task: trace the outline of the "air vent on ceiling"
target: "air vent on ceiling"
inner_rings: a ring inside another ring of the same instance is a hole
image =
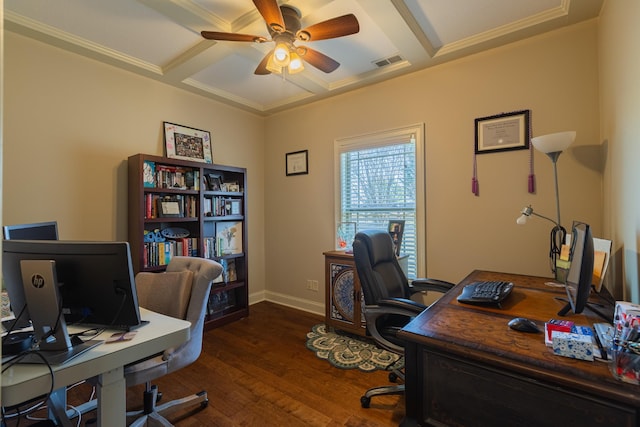
[[[398,62],[403,61],[403,58],[399,55],[395,55],[390,57],[374,61],[373,63],[378,67],[382,67]]]

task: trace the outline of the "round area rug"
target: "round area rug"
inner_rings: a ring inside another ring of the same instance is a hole
[[[346,334],[328,331],[325,324],[316,324],[307,335],[306,347],[315,352],[317,357],[328,360],[333,366],[343,369],[352,369],[357,368],[365,372],[403,368],[404,361],[402,357],[394,353],[381,349],[371,342]]]

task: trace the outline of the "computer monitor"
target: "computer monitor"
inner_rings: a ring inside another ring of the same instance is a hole
[[[570,264],[565,284],[568,301],[567,305],[557,314],[564,317],[570,310],[576,314],[582,313],[587,304],[592,284],[594,264],[594,247],[592,234],[589,225],[581,222],[573,221],[571,237]]]
[[[50,221],[46,222],[32,223],[25,224],[7,225],[3,226],[3,231],[4,239],[9,240],[13,240],[17,239],[22,240],[58,240],[58,229],[56,221]]]
[[[97,340],[80,341],[72,340],[68,333],[62,310],[61,299],[58,286],[55,261],[49,260],[20,260],[23,287],[27,303],[31,307],[33,330],[36,346],[30,350],[36,350],[37,354],[30,352],[19,359],[19,363],[46,363],[55,365],[65,363],[102,342]]]
[[[14,310],[20,311],[25,301],[22,283],[20,260],[55,260],[56,271],[62,303],[62,308],[67,324],[81,324],[90,327],[103,327],[126,330],[136,328],[143,323],[140,318],[129,244],[125,242],[102,242],[6,240],[3,244],[3,261],[2,265],[4,280],[12,305],[16,300]]]

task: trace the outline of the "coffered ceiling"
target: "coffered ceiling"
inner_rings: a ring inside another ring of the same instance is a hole
[[[359,22],[359,33],[333,39],[296,43],[316,50],[340,63],[335,71],[326,74],[307,63],[301,73],[290,75],[255,75],[254,71],[262,59],[274,46],[273,42],[261,43],[205,40],[200,34],[202,30],[256,35],[271,39],[264,20],[252,0],[4,0],[5,29],[16,32],[77,53],[229,104],[261,115],[265,115],[391,78],[598,16],[603,0],[278,0],[279,4],[292,6],[300,12],[302,28],[345,14],[354,14]]]

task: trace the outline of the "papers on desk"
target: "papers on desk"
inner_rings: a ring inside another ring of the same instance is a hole
[[[610,254],[612,245],[612,241],[598,238],[594,238],[594,273],[593,284],[597,292],[600,292],[608,266],[610,258]]]
[[[612,245],[612,241],[593,237],[594,249],[594,267],[592,283],[597,293],[601,290],[608,267]],[[569,265],[568,261],[571,242],[571,235],[567,233],[565,243],[562,247],[560,257],[560,262],[566,263],[561,267],[568,269]]]

